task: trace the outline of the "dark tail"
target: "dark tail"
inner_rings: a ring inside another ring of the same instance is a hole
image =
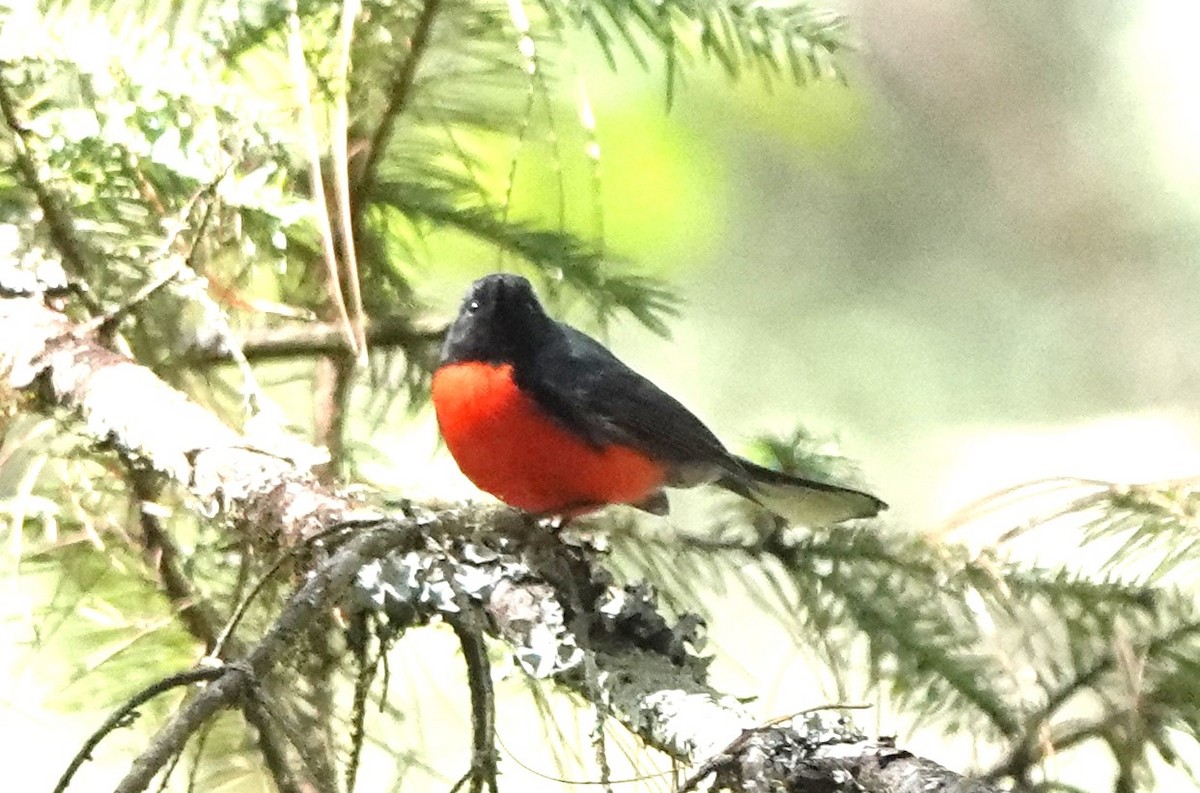
[[[753,501],[794,524],[813,527],[830,525],[851,519],[872,517],[888,507],[885,502],[865,492],[790,475],[761,466],[739,457],[734,457],[744,475],[728,474],[717,481],[718,485]]]

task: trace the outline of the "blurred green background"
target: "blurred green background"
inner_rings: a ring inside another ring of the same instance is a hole
[[[669,343],[629,324],[615,328],[611,340],[618,353],[682,399],[734,446],[764,430],[784,431],[797,422],[839,439],[905,523],[932,529],[959,506],[1004,485],[1055,474],[1127,480],[1167,478],[1195,473],[1199,435],[1200,327],[1193,298],[1200,290],[1200,97],[1192,84],[1200,59],[1187,33],[1200,21],[1200,11],[1189,2],[1060,3],[1020,0],[1011,3],[871,2],[840,4],[858,33],[859,51],[847,58],[848,82],[764,87],[751,76],[733,86],[714,69],[684,82],[667,113],[664,75],[627,62],[613,75],[597,57],[580,62],[597,119],[602,227],[610,247],[645,270],[674,280],[686,302]],[[585,138],[567,109],[559,123],[570,226],[590,231],[598,226]],[[517,207],[554,223],[560,183],[547,141],[530,141],[517,173]],[[465,265],[462,281],[445,278],[443,304],[448,317],[467,278],[495,267],[495,258]],[[428,487],[427,469],[417,464],[406,481]]]

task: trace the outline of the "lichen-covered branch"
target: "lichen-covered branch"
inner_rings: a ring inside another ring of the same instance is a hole
[[[29,408],[70,412],[84,433],[117,450],[136,465],[175,482],[215,520],[286,547],[309,541],[329,544],[331,527],[369,521],[324,562],[320,557],[264,635],[158,732],[117,789],[125,793],[141,790],[214,712],[265,691],[257,683],[281,663],[305,627],[340,603],[354,621],[366,613],[392,638],[404,629],[470,607],[486,614],[485,630],[508,643],[521,666],[531,675],[552,679],[588,699],[603,695],[617,718],[649,744],[713,777],[717,785],[742,790],[864,790],[873,793],[991,793],[997,788],[969,780],[884,742],[869,741],[834,714],[763,725],[736,700],[712,689],[706,682],[706,661],[696,654],[699,620],[686,617],[673,624],[662,617],[649,586],[618,587],[602,565],[602,554],[586,544],[568,542],[512,512],[457,507],[433,511],[412,505],[399,519],[381,515],[318,483],[288,452],[240,435],[145,368],[103,347],[95,336],[31,297],[0,298],[0,402],[24,402]]]
[[[9,298],[0,301],[0,386],[13,395],[20,394],[37,399],[46,407],[72,410],[85,433],[101,443],[113,445],[132,461],[183,486],[206,511],[244,529],[275,535],[285,545],[295,543],[356,514],[357,504],[319,485],[311,473],[291,460],[296,447],[276,448],[274,442],[243,436],[141,365],[101,345],[98,339],[34,298]]]

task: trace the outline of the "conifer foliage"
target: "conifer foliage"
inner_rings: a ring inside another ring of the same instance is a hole
[[[496,264],[529,273],[557,306],[584,306],[598,325],[625,315],[664,335],[678,306],[668,285],[608,256],[598,230],[575,221],[600,199],[560,186],[560,219],[549,222],[520,203],[518,184],[529,167],[556,174],[573,158],[599,179],[602,161],[578,48],[592,48],[615,71],[663,67],[667,104],[693,71],[712,64],[729,76],[798,83],[841,78],[848,23],[806,3],[729,0],[381,0],[157,3],[98,1],[0,5],[0,298],[41,298],[221,417],[332,484],[350,481],[382,452],[370,445],[371,429],[423,406],[444,320],[428,310],[430,295]],[[710,523],[667,536],[655,525],[606,514],[612,567],[633,593],[649,589],[692,629],[726,588],[772,616],[782,638],[834,681],[829,701],[868,698],[886,708],[885,733],[917,727],[977,746],[977,766],[954,769],[1018,790],[1084,790],[1053,759],[1082,747],[1104,754],[1115,770],[1107,786],[1118,793],[1151,789],[1156,768],[1187,769],[1200,733],[1200,613],[1196,600],[1200,499],[1196,480],[1136,486],[1068,480],[1033,483],[975,506],[954,533],[935,535],[886,523],[813,531],[785,527],[749,506],[714,504]],[[116,453],[89,440],[61,414],[7,384],[0,386],[0,517],[7,575],[38,596],[21,648],[71,689],[59,707],[115,706],[147,682],[190,668],[203,653],[236,658],[267,627],[312,560],[280,540],[209,519],[222,505],[199,505],[120,449],[130,428],[112,428]],[[374,743],[390,757],[386,784],[447,787],[440,740],[405,727],[404,691],[420,673],[406,668],[405,646],[436,627],[400,632],[389,619],[333,616],[312,626],[272,705],[210,722],[165,774],[171,789],[215,789],[268,775],[281,790],[349,790]],[[615,787],[609,765],[623,753],[647,790],[688,784],[656,774],[656,751],[606,720],[611,701],[586,711],[591,670],[570,696],[517,675],[551,754]],[[411,555],[387,568],[429,596],[459,643],[421,645],[421,654],[464,655],[477,710],[479,679],[507,654],[457,613],[456,591],[437,589],[438,565]],[[762,439],[760,458],[788,470],[852,480],[857,473],[799,433]],[[1042,519],[979,543],[969,529],[978,516],[1033,496],[1052,506]],[[497,767],[476,711],[458,749],[471,748],[470,790],[495,783]],[[1047,536],[1082,549],[1078,560],[1039,561],[1031,549]],[[303,420],[276,407],[294,381],[308,384]],[[140,709],[147,734],[178,704],[155,700]],[[507,724],[527,725],[504,709],[512,695],[492,701],[501,745]],[[286,440],[288,428],[316,441],[329,458]],[[582,659],[560,643],[546,670]],[[684,630],[671,641],[699,645],[698,631]],[[499,780],[520,761],[500,753]]]

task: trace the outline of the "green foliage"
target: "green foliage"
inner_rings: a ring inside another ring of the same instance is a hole
[[[1200,618],[1193,576],[1178,576],[1197,560],[1190,550],[1196,529],[1195,482],[1177,482],[1131,487],[1086,482],[1061,494],[1061,507],[1049,511],[1041,523],[1016,527],[993,546],[974,551],[955,541],[876,524],[809,531],[788,528],[738,505],[706,530],[668,536],[633,522],[617,530],[614,543],[626,577],[650,576],[678,609],[708,611],[714,602],[744,595],[789,632],[806,655],[833,676],[837,701],[859,701],[876,692],[920,726],[937,725],[950,734],[964,732],[996,748],[989,775],[1030,785],[1055,782],[1038,768],[1049,752],[1067,752],[1089,742],[1104,744],[1119,768],[1142,788],[1151,785],[1155,757],[1183,767],[1188,750],[1177,749],[1181,736],[1196,740],[1194,685],[1185,681],[1200,668]],[[855,481],[854,467],[802,429],[787,437],[763,436],[754,447],[783,468],[828,481]],[[1108,564],[1078,569],[1029,561],[1021,552],[1021,542],[1037,543],[1036,535],[1103,551]],[[1027,489],[998,495],[1006,503],[1043,492],[1036,482]]]
[[[752,454],[764,464],[798,476],[851,484],[861,479],[861,474],[853,462],[841,454],[835,444],[814,435],[801,427],[796,429],[789,435],[763,435],[756,438],[751,448]]]
[[[600,325],[626,315],[662,335],[678,304],[666,285],[607,255],[606,242],[573,231],[561,207],[522,206],[515,173],[538,140],[596,140],[588,120],[560,137],[554,109],[574,101],[559,84],[582,40],[617,67],[623,54],[645,65],[664,59],[670,98],[683,71],[707,58],[729,75],[795,82],[838,76],[848,37],[843,19],[803,4],[726,0],[511,0],[372,0],[352,29],[348,84],[337,70],[342,4],[323,2],[45,3],[41,10],[0,7],[0,81],[7,113],[0,135],[0,168],[0,254],[40,277],[56,267],[88,287],[89,300],[67,302],[80,315],[122,307],[146,285],[170,281],[133,306],[120,338],[137,357],[237,421],[256,395],[251,382],[236,387],[203,356],[231,339],[338,322],[341,304],[327,273],[332,262],[344,292],[361,285],[364,321],[378,332],[363,398],[372,428],[382,423],[395,399],[412,408],[423,403],[446,315],[436,300],[471,275],[504,266],[528,272],[556,305],[583,304]],[[1177,737],[1200,738],[1200,624],[1195,589],[1200,507],[1197,484],[1192,481],[1134,488],[1087,482],[1036,526],[1022,526],[985,549],[884,525],[811,532],[785,527],[752,506],[716,504],[708,531],[663,533],[631,518],[611,531],[628,576],[650,575],[677,608],[706,610],[717,595],[748,595],[851,697],[875,693],[917,724],[966,733],[996,750],[990,773],[1026,786],[1060,784],[1038,769],[1048,750],[1102,742],[1126,778],[1146,784],[1154,754],[1180,766]],[[19,579],[44,596],[30,645],[59,663],[46,674],[71,683],[59,706],[119,700],[137,671],[171,672],[197,658],[202,637],[180,631],[181,602],[166,592],[129,497],[131,472],[100,453],[44,443],[54,424],[0,417],[0,508]],[[165,518],[197,597],[225,618],[267,561],[188,518],[186,506]],[[784,471],[854,484],[859,472],[817,439],[801,431],[762,439],[751,452]],[[1103,558],[1103,565],[1030,563],[1020,543],[1050,535]],[[383,456],[366,431],[318,437],[364,458]],[[353,379],[343,373],[337,414],[295,423],[348,425]],[[236,755],[237,730],[222,722],[207,750],[215,757]],[[319,351],[285,367],[287,379],[319,378]],[[285,584],[275,582],[247,621],[265,621]],[[591,147],[573,156],[552,145],[552,172],[570,155],[598,169]],[[344,171],[351,217],[341,218],[336,174]],[[342,98],[350,110],[344,130],[335,121]],[[333,141],[346,141],[347,163],[338,162]],[[348,681],[320,668],[312,681]],[[353,242],[357,270],[350,271],[346,243]]]
[[[732,79],[755,70],[768,80],[786,75],[798,84],[840,73],[833,56],[846,48],[846,26],[843,18],[802,3],[726,2],[719,0],[672,0],[660,3],[637,0],[607,0],[597,3],[584,0],[544,0],[541,4],[556,24],[573,23],[591,34],[615,67],[617,47],[624,46],[643,66],[648,62],[641,36],[648,37],[664,51],[668,64],[668,96],[673,90],[678,60],[689,58],[696,46],[704,56],[717,62]]]
[[[654,279],[607,270],[601,250],[566,232],[540,229],[523,222],[505,219],[503,207],[487,203],[471,185],[439,185],[433,176],[418,182],[381,182],[373,188],[370,198],[382,206],[393,209],[418,228],[436,233],[460,233],[524,260],[541,272],[542,285],[552,299],[559,297],[564,289],[593,297],[595,311],[600,321],[607,321],[623,308],[649,328],[664,335],[668,332],[664,317],[675,313],[675,301],[670,292]]]

